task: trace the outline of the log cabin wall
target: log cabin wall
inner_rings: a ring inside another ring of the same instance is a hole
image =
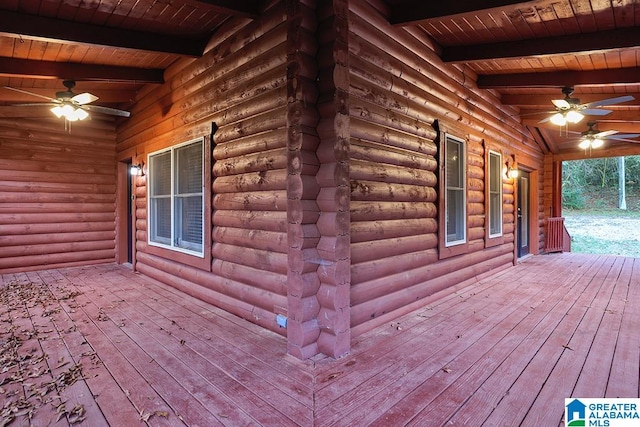
[[[37,119],[15,118],[0,118],[0,273],[4,273],[108,262],[113,262],[115,255],[115,126],[111,122],[90,121],[73,123],[70,131],[65,130],[65,122],[47,117]]]
[[[131,117],[118,133],[118,159],[133,157],[134,161],[146,160],[149,153],[197,138],[207,137],[205,145],[211,154],[205,194],[214,194],[204,216],[213,226],[205,226],[205,259],[151,246],[147,242],[147,176],[137,177],[135,182],[136,210],[136,270],[281,334],[286,331],[277,325],[276,314],[287,315],[288,234],[287,211],[288,156],[287,105],[287,36],[289,29],[285,2],[272,2],[258,20],[234,19],[217,32],[202,58],[178,62],[165,73],[165,85],[150,88],[140,95]],[[211,141],[212,128],[217,128]]]
[[[511,117],[513,113],[502,107],[495,93],[477,90],[475,79],[463,66],[453,66],[442,63],[429,39],[417,29],[391,27],[384,17],[387,12],[383,4],[373,0],[369,2],[350,2],[349,33],[350,93],[351,265],[351,333],[356,336],[418,306],[424,298],[439,290],[515,263],[514,222],[515,185],[513,179],[503,178],[503,235],[497,244],[488,245],[485,238],[485,157],[487,148],[501,152],[503,160],[515,158],[519,166],[531,171],[543,170],[543,156],[527,131]],[[443,221],[439,224],[439,146],[444,130],[467,141],[467,250],[464,254],[448,256],[439,241]],[[532,205],[536,222],[543,219],[541,182],[534,193],[537,198]]]
[[[501,106],[495,93],[477,90],[474,76],[465,68],[442,64],[428,38],[415,30],[389,27],[383,6],[375,2],[292,0],[272,3],[257,20],[232,19],[214,36],[204,57],[175,63],[165,75],[166,84],[142,91],[129,119],[118,131],[118,160],[146,161],[149,153],[207,135],[205,144],[210,157],[205,194],[212,194],[204,215],[211,220],[205,239],[205,259],[151,247],[147,242],[147,176],[135,178],[136,214],[136,268],[143,273],[288,337],[288,352],[302,359],[321,353],[336,357],[348,352],[351,338],[420,305],[433,292],[514,264],[515,181],[503,177],[503,234],[497,242],[487,243],[485,225],[485,159],[489,149],[498,151],[534,173],[542,168],[542,156],[525,129],[511,117],[515,113]],[[467,140],[468,249],[463,255],[449,254],[441,248],[439,180],[442,169],[440,142],[444,131]],[[278,314],[287,319],[287,329],[280,327]]]

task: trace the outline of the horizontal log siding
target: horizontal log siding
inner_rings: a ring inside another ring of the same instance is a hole
[[[429,40],[417,32],[389,26],[385,19],[366,2],[351,2],[350,37],[351,191],[351,333],[356,336],[415,307],[424,298],[437,291],[513,263],[514,251],[514,195],[512,182],[504,179],[504,243],[485,249],[485,202],[484,145],[487,140],[507,154],[526,157],[528,163],[543,167],[541,154],[523,128],[511,118],[491,93],[473,89],[474,82],[459,69],[443,64],[434,52]],[[440,261],[438,250],[438,199],[436,134],[431,125],[437,119],[442,128],[467,140],[467,212],[469,253]]]
[[[65,131],[63,121],[48,117],[36,119],[0,119],[0,273],[18,272],[47,268],[109,262],[115,261],[115,128],[113,124],[96,120],[73,124],[70,132]]]
[[[122,152],[146,153],[209,134],[212,121],[219,127],[214,137],[212,178],[212,240],[210,271],[205,271],[151,251],[147,244],[147,193],[145,176],[136,180],[136,228],[137,270],[280,334],[285,331],[277,326],[275,313],[287,312],[287,168],[286,11],[284,5],[274,1],[274,6],[255,21],[241,20],[230,22],[213,37],[208,52],[199,60],[185,60],[166,72],[167,82],[159,88],[145,92],[134,109],[131,120],[122,129],[118,149]]]

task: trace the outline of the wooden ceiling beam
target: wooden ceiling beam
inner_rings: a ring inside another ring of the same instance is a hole
[[[208,40],[195,40],[190,38],[122,29],[113,29],[107,27],[67,21],[7,11],[3,11],[0,15],[0,32],[48,41],[57,40],[95,45],[173,54],[190,57],[198,57],[202,56]]]
[[[577,147],[576,148],[560,150],[558,153],[554,153],[553,160],[556,161],[564,161],[579,160],[599,158],[610,157],[631,156],[640,155],[640,144],[630,143],[611,144],[607,141],[604,146],[600,148],[591,150],[583,150]]]
[[[640,84],[640,67],[634,67],[632,68],[626,68],[599,70],[583,71],[532,72],[528,73],[498,74],[487,75],[485,74],[478,75],[478,87],[482,89],[495,89],[513,87],[549,87],[560,88],[566,86],[572,86],[587,85],[591,86],[623,84],[629,85],[634,84]]]
[[[163,69],[149,69],[101,65],[29,60],[16,58],[0,57],[0,75],[42,78],[51,78],[81,80],[103,80],[134,83],[164,83]]]
[[[219,11],[221,13],[250,18],[254,19],[258,17],[260,13],[260,4],[259,0],[194,0],[194,2],[208,5]]]
[[[406,1],[395,4],[391,7],[390,23],[394,25],[405,25],[457,15],[474,14],[484,11],[488,12],[492,10],[503,9],[514,9],[535,6],[542,7],[552,1],[493,0],[440,1],[430,1],[418,0],[409,2]]]
[[[640,46],[640,31],[635,27],[631,27],[587,33],[575,34],[556,37],[550,37],[484,44],[443,47],[441,57],[444,62],[453,63],[463,63],[510,58],[516,58],[568,54],[580,54],[635,47]]]
[[[555,148],[557,151],[557,147],[550,143],[554,140],[547,140],[540,132],[538,128],[534,127],[528,127],[528,129],[537,144],[541,150],[543,154],[547,154],[552,153]]]

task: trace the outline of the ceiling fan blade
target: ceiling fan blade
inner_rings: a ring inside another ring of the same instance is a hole
[[[612,110],[598,109],[585,109],[583,110],[579,110],[580,113],[584,115],[601,116],[609,114],[613,111]]]
[[[606,138],[606,139],[625,140],[623,139],[637,138],[640,134],[618,134],[613,137]]]
[[[82,108],[88,111],[101,113],[118,116],[125,117],[130,117],[130,112],[123,110],[100,106],[94,105],[83,105]]]
[[[10,90],[21,93],[45,99],[51,102],[57,102],[57,100],[56,99],[45,96],[31,92],[21,89],[13,87],[8,86],[4,86],[4,88]]]
[[[571,104],[564,99],[555,99],[557,100],[552,100],[552,103],[558,108],[563,109],[567,109],[571,108]]]
[[[609,131],[605,131],[597,133],[593,135],[596,138],[605,138],[611,135],[613,135],[618,133],[618,131],[614,130],[607,130]]]
[[[75,102],[81,105],[87,104],[95,101],[100,98],[90,93],[86,92],[73,96],[71,99],[71,101]]]
[[[21,107],[27,106],[31,107],[32,106],[47,107],[51,107],[56,106],[61,104],[58,102],[49,102],[47,103],[26,103],[16,104],[12,104],[12,106],[16,106]]]
[[[554,114],[558,111],[553,110],[555,111],[542,111],[530,112],[522,114],[515,114],[518,116],[523,117],[536,115],[547,114]]]
[[[636,143],[640,143],[640,141],[638,140],[631,139],[617,138],[608,138],[605,140],[610,141],[625,142]]]
[[[624,96],[613,98],[597,101],[585,104],[583,105],[587,108],[603,106],[607,106],[621,103],[631,101],[635,99],[633,96],[628,95]]]

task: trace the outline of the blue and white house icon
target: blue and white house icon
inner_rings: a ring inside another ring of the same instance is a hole
[[[566,422],[568,426],[572,421],[577,420],[585,420],[586,415],[585,413],[586,405],[577,399],[572,400],[567,406],[567,418]]]

